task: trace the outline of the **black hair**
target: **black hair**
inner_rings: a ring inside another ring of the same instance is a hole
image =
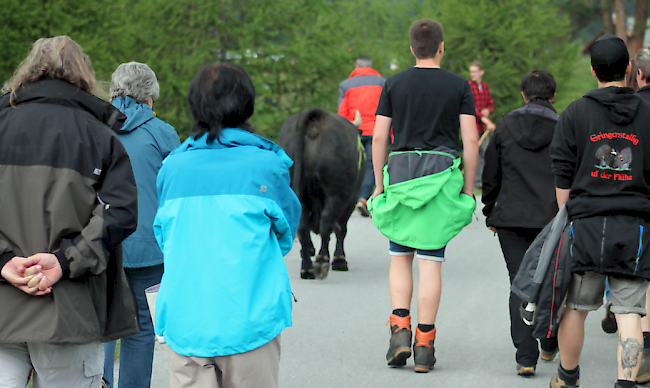
[[[187,97],[191,112],[195,121],[192,132],[196,140],[208,132],[208,143],[218,137],[223,128],[241,128],[252,132],[252,127],[246,122],[252,115],[254,110],[255,88],[247,72],[240,66],[229,63],[218,63],[220,64],[206,66],[194,78],[189,88]]]
[[[409,33],[410,44],[417,59],[429,59],[434,58],[438,51],[441,42],[443,42],[443,30],[442,26],[439,22],[428,19],[420,19],[412,24]]]
[[[551,73],[541,70],[532,70],[523,77],[520,87],[526,99],[530,101],[539,100],[549,100],[554,97],[556,90],[556,82]]]

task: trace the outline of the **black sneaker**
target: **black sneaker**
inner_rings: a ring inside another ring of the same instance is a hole
[[[412,332],[410,328],[410,316],[402,317],[392,314],[390,317],[390,330],[391,334],[388,351],[386,355],[386,359],[389,366],[401,367],[406,365],[406,361],[411,355],[411,350]]]
[[[363,217],[370,217],[371,215],[370,211],[368,209],[366,200],[362,198],[360,198],[357,203],[356,208],[360,213]]]
[[[611,305],[608,300],[605,307],[605,315],[601,322],[601,326],[604,332],[611,334],[617,332],[617,323],[614,315],[611,311]]]
[[[536,371],[536,367],[534,366],[525,366],[517,363],[516,368],[517,374],[523,377],[531,377],[535,375]]]

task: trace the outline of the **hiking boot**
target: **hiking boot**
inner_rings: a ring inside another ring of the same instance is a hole
[[[360,213],[363,217],[370,217],[371,214],[368,209],[366,200],[362,198],[360,198],[356,204],[356,208]]]
[[[524,366],[520,364],[517,364],[516,367],[517,374],[523,377],[531,377],[535,375],[536,371],[536,367],[534,366]]]
[[[386,355],[386,359],[389,366],[402,366],[406,365],[406,361],[411,355],[411,347],[412,333],[410,323],[410,316],[404,317],[400,317],[394,314],[391,314],[390,319],[390,329],[391,335],[389,345],[389,349]]]
[[[557,349],[553,351],[548,351],[541,349],[540,359],[547,362],[552,362],[555,358],[557,354],[559,349]]]
[[[415,342],[413,347],[414,355],[414,363],[415,361],[414,371],[418,373],[427,373],[432,370],[436,361],[435,354],[434,342],[436,335],[436,331],[435,327],[432,331],[425,333],[416,328]]]
[[[558,373],[556,373],[553,377],[550,383],[550,388],[575,388],[579,387],[580,383],[580,382],[579,378],[576,382],[575,385],[569,385],[563,380],[559,377]]]
[[[636,382],[641,384],[650,382],[650,349],[643,349],[642,359],[640,365],[637,376]]]
[[[601,322],[601,326],[604,332],[611,334],[617,332],[617,323],[614,315],[611,311],[611,304],[608,300],[605,307],[605,315]]]

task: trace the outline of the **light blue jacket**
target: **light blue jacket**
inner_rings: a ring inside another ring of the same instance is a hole
[[[120,97],[113,100],[112,104],[127,116],[127,120],[118,132],[118,136],[122,142],[129,156],[136,182],[138,197],[138,223],[137,230],[122,243],[124,267],[147,267],[163,263],[163,257],[154,236],[153,229],[153,222],[158,206],[158,200],[156,186],[156,177],[164,159],[169,153],[180,145],[179,136],[172,126],[154,116],[152,109],[146,104],[140,104],[130,97]]]
[[[154,224],[155,235],[163,252],[165,269],[156,303],[155,329],[157,334],[163,336],[174,352],[186,356],[213,357],[247,352],[266,344],[280,334],[285,327],[291,326],[292,296],[288,275],[283,258],[291,249],[300,218],[301,205],[290,186],[289,167],[294,163],[280,147],[270,141],[240,129],[225,128],[218,139],[207,144],[207,134],[196,140],[191,136],[165,160],[157,181],[160,203]]]

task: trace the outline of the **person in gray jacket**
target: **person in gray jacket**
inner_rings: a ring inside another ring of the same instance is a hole
[[[125,273],[135,294],[141,332],[135,335],[122,339],[120,349],[120,369],[118,386],[129,388],[150,388],[155,336],[151,317],[145,295],[145,289],[161,282],[163,271],[163,256],[155,239],[153,231],[153,222],[158,206],[156,179],[163,160],[169,153],[180,145],[179,136],[172,126],[157,117],[152,109],[153,102],[159,95],[159,85],[155,74],[148,65],[136,62],[120,64],[113,74],[110,89],[110,97],[113,105],[126,115],[127,119],[118,134],[131,160],[138,190],[138,226],[135,232],[123,242]],[[106,356],[104,368],[104,378],[110,387],[113,383],[113,372],[115,348],[115,341],[104,345]]]
[[[80,46],[67,36],[37,39],[28,56],[5,87],[6,93],[0,101],[0,387],[26,387],[31,375],[34,388],[101,387],[104,354],[101,343],[139,332],[134,299],[123,269],[120,243],[136,229],[138,207],[135,182],[129,158],[116,133],[126,118],[118,109],[94,95],[98,90],[92,66]]]

